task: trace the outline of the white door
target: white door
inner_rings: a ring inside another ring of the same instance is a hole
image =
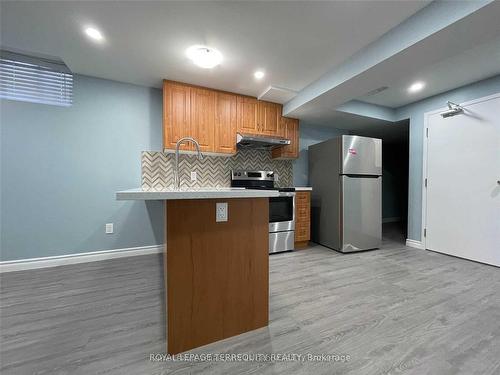
[[[443,119],[439,113],[428,115],[427,159],[426,220],[426,233],[425,244],[427,249],[436,251],[493,265],[500,266],[500,94],[495,96],[477,100],[468,105],[464,105],[465,113]]]

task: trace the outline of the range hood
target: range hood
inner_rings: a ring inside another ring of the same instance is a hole
[[[292,142],[290,140],[282,137],[274,136],[266,136],[249,134],[237,133],[237,146],[241,148],[250,148],[255,149],[270,150],[276,147],[288,145]]]

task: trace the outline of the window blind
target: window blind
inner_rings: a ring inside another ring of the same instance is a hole
[[[68,106],[72,105],[73,99],[73,75],[63,62],[34,57],[2,50],[0,54],[0,98],[23,101],[56,105],[61,106]]]

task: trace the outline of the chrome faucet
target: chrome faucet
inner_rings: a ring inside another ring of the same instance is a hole
[[[199,160],[203,160],[203,155],[200,150],[200,146],[199,144],[194,138],[190,137],[183,137],[177,141],[175,149],[175,160],[174,181],[174,188],[176,189],[180,189],[179,163],[179,148],[181,144],[187,141],[188,141],[192,142],[195,146],[197,150]]]

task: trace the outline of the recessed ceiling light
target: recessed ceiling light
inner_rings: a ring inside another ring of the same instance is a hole
[[[222,54],[217,50],[213,48],[205,46],[199,45],[195,45],[190,47],[186,50],[186,54],[188,58],[192,60],[194,64],[200,67],[205,68],[212,68],[218,65],[222,62]]]
[[[409,86],[408,91],[410,93],[415,93],[420,91],[425,87],[425,83],[423,82],[416,82]]]
[[[259,70],[259,71],[254,72],[254,76],[255,78],[260,80],[261,79],[263,78],[265,74],[264,72]]]
[[[99,30],[93,27],[88,27],[84,29],[86,35],[90,38],[96,41],[101,41],[104,39],[103,36]]]

